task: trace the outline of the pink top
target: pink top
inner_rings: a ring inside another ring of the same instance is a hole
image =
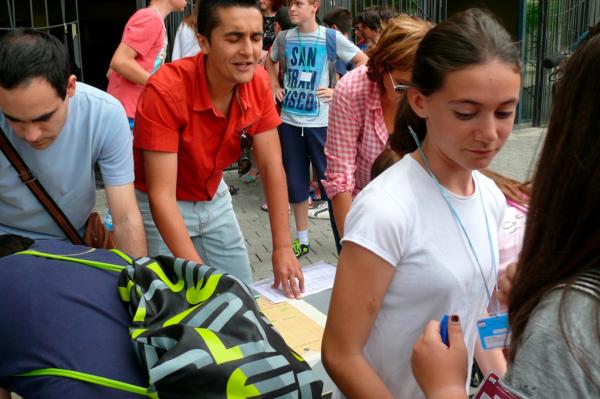
[[[125,27],[121,41],[133,49],[137,52],[136,61],[143,68],[150,73],[154,73],[164,62],[166,56],[167,42],[164,23],[161,15],[155,10],[151,8],[145,8],[139,10],[130,17]],[[134,118],[138,99],[144,86],[131,82],[115,71],[109,75],[109,83],[107,92],[115,97],[122,103],[129,118]]]
[[[380,98],[380,91],[377,83],[369,80],[366,73],[368,67],[362,66],[344,75],[336,86],[330,109],[327,137],[325,152],[327,159],[326,179],[322,181],[324,187],[329,198],[333,198],[338,192],[350,192],[353,198],[369,183],[372,164],[376,158],[388,145],[389,134],[385,125]]]
[[[499,266],[498,271],[503,272],[509,264],[517,261],[522,248],[526,222],[528,207],[520,204],[511,199],[507,199],[507,207],[505,211],[502,226],[498,234],[499,260]]]

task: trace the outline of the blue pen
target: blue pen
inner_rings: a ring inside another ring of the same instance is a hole
[[[441,338],[443,342],[446,346],[449,346],[448,331],[448,320],[449,318],[447,314],[445,314],[442,319],[440,323],[440,330]]]

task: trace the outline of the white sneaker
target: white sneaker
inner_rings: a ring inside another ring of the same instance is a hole
[[[325,200],[318,205],[308,210],[308,216],[309,218],[318,219],[322,219],[329,220],[330,218],[328,207],[328,204]]]

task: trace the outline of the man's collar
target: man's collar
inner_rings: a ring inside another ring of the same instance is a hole
[[[206,55],[202,53],[198,54],[197,67],[198,78],[196,81],[195,93],[193,101],[193,111],[202,111],[212,109],[213,105],[208,88],[208,84],[206,68]],[[248,99],[247,84],[239,84],[234,88],[235,92],[233,98],[234,101],[236,101],[244,113],[249,108]]]
[[[212,103],[208,89],[208,84],[206,70],[206,65],[205,61],[206,55],[201,52],[197,57],[197,73],[198,79],[196,79],[195,95],[193,101],[193,111],[200,111],[207,110],[212,108]]]

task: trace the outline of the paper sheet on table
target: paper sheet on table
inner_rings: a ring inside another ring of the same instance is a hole
[[[318,262],[303,269],[305,291],[303,296],[309,295],[324,291],[333,287],[334,278],[335,278],[336,267],[330,264],[323,262]],[[280,289],[275,289],[271,288],[273,282],[273,278],[257,281],[251,287],[272,302],[277,303],[287,301],[288,299]]]
[[[311,305],[302,300],[294,300],[289,302],[279,303],[274,303],[260,296],[257,300],[257,302],[261,310],[281,335],[289,346],[303,357],[309,364],[313,365],[320,360],[321,347],[322,339],[326,316]]]

